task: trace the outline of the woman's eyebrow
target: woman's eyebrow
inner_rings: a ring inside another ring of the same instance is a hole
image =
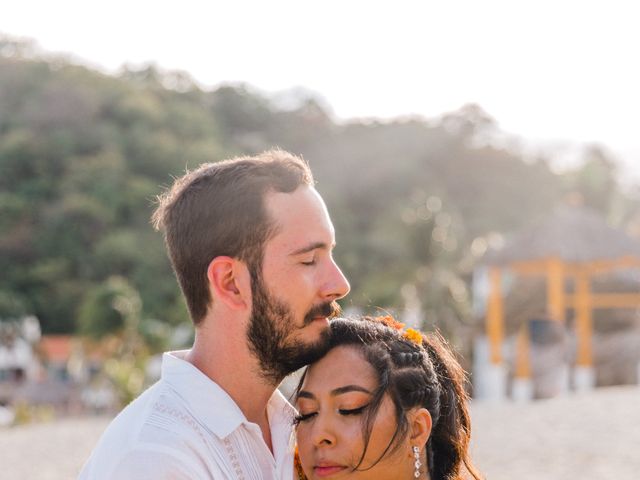
[[[335,396],[343,394],[354,391],[361,392],[371,395],[372,394],[370,391],[363,387],[358,385],[349,385],[341,387],[335,389],[331,391],[331,396]]]
[[[330,394],[332,396],[336,396],[351,392],[362,392],[371,395],[373,394],[367,389],[361,386],[357,385],[347,385],[345,386],[339,387],[331,391]],[[316,396],[312,393],[308,391],[302,390],[298,392],[296,399],[297,398],[305,398],[309,399],[316,400]]]
[[[314,400],[316,399],[315,395],[310,392],[304,390],[300,390],[302,391],[299,391],[296,397],[297,398],[306,398]]]

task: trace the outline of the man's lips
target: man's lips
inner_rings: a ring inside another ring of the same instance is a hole
[[[336,317],[340,314],[340,310],[339,305],[335,302],[330,302],[315,307],[310,310],[305,317],[304,322],[304,326],[311,324],[314,320],[322,318],[324,320]]]
[[[321,462],[314,466],[313,469],[316,476],[321,477],[327,477],[334,474],[338,473],[346,469],[347,467],[333,463],[327,462]]]

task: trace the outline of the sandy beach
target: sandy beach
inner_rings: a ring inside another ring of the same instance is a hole
[[[640,478],[640,387],[612,387],[582,394],[524,404],[512,404],[497,405],[473,404],[472,416],[474,436],[472,450],[474,460],[488,479],[493,480],[635,480]]]
[[[589,393],[524,404],[505,403],[499,404],[473,403],[472,410],[474,440],[472,447],[473,458],[488,480],[566,480],[570,479],[591,480],[634,480],[640,478],[640,387],[617,387],[599,390]],[[0,430],[0,477],[15,480],[63,480],[74,479],[110,419],[104,418],[84,418],[29,425]]]

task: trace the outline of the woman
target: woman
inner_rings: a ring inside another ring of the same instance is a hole
[[[470,422],[464,385],[465,374],[439,335],[426,336],[412,329],[403,330],[403,325],[389,317],[365,318],[359,319],[337,319],[331,322],[331,348],[325,356],[307,369],[297,389],[296,399],[299,416],[295,419],[299,455],[297,461],[300,478],[305,478],[394,479],[426,478],[432,480],[481,479],[469,458]]]

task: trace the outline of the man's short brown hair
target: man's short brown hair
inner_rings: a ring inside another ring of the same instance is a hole
[[[207,163],[177,179],[171,188],[158,197],[158,206],[152,217],[155,228],[163,231],[170,259],[188,306],[193,322],[197,325],[204,317],[211,299],[208,286],[207,267],[216,256],[229,256],[245,261],[254,275],[260,272],[265,242],[275,234],[275,226],[266,211],[264,203],[265,194],[270,191],[291,193],[301,186],[313,186],[312,173],[304,160],[285,151],[271,150],[252,157],[242,157],[214,163]]]

